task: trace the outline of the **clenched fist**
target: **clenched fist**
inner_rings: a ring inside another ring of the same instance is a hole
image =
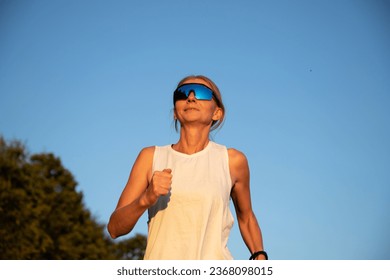
[[[162,171],[155,171],[152,176],[150,183],[146,190],[144,194],[144,197],[148,206],[150,207],[154,205],[157,201],[160,196],[167,195],[171,189],[172,179],[172,170],[170,169],[165,169]]]

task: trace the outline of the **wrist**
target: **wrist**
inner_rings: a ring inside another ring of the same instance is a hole
[[[251,256],[249,260],[268,260],[268,256],[266,252],[264,251],[258,251],[254,252]]]
[[[150,203],[145,193],[144,193],[139,197],[138,202],[140,207],[146,209],[148,209],[150,207]]]

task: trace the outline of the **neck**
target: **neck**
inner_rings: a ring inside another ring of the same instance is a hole
[[[203,150],[207,146],[209,142],[209,127],[201,130],[189,127],[182,127],[180,131],[180,138],[177,143],[173,145],[173,149],[179,152],[187,154],[193,154]]]

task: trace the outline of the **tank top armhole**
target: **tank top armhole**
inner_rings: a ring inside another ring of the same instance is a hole
[[[227,172],[228,176],[228,181],[230,189],[230,192],[233,187],[233,184],[230,170],[230,166],[229,157],[228,149],[229,148],[225,147],[225,151],[224,152],[226,161],[225,159],[225,161],[227,166],[226,167]]]
[[[155,146],[153,158],[152,165],[152,175],[156,169],[155,170],[155,165],[158,159],[159,150],[160,148],[159,146]]]

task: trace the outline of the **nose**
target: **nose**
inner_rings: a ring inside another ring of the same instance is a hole
[[[187,98],[187,102],[195,102],[196,100],[195,95],[193,91],[191,91],[188,96]]]

